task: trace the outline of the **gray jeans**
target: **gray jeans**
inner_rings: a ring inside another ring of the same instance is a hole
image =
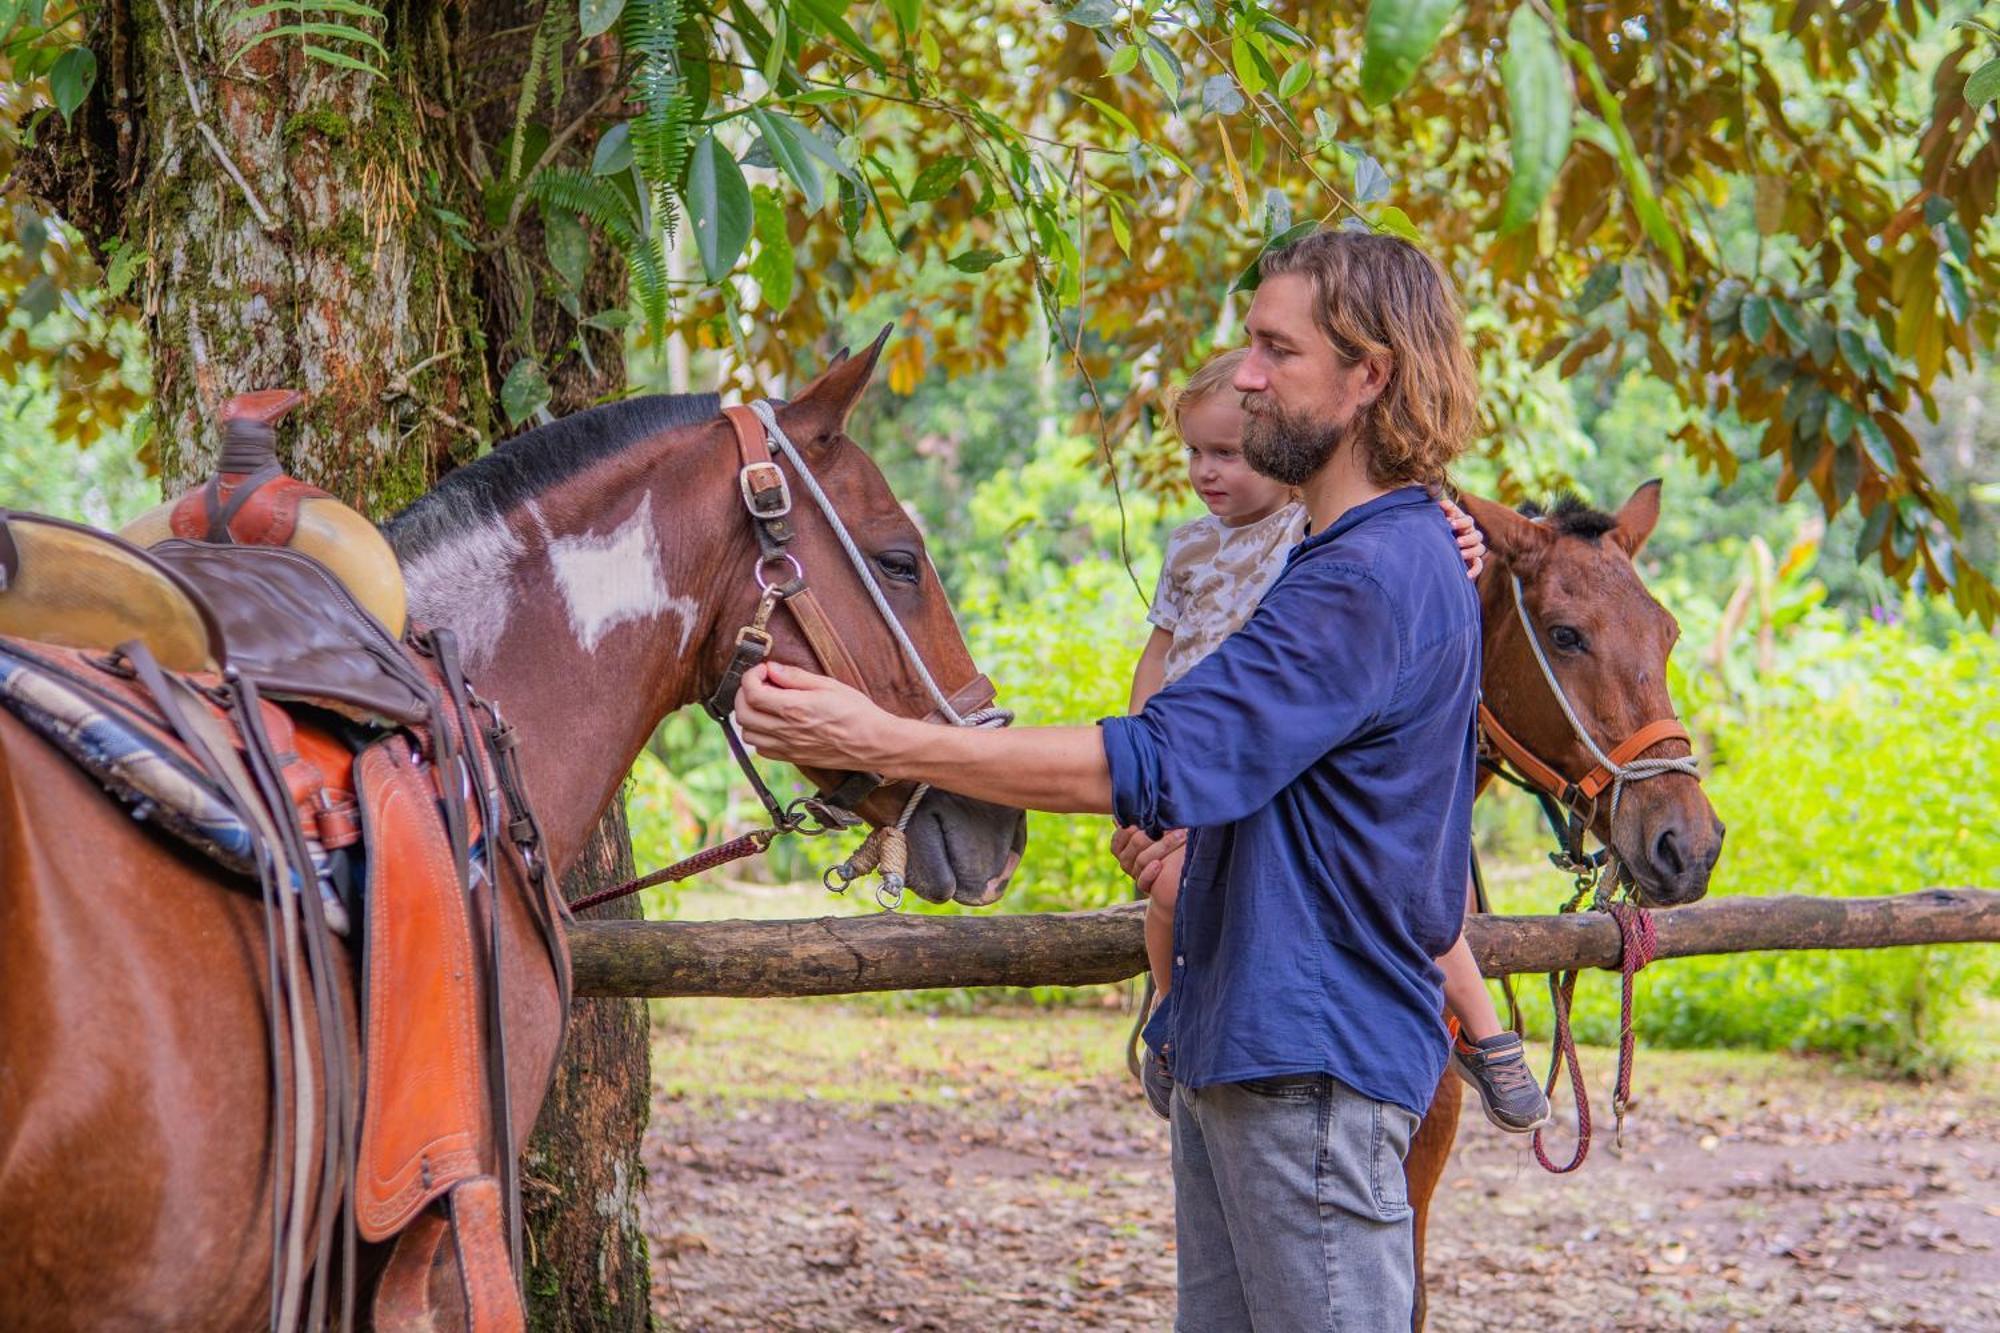
[[[1176,1084],[1171,1115],[1178,1261],[1178,1333],[1342,1333],[1409,1329],[1414,1282],[1411,1219],[1402,1165],[1419,1118],[1402,1108],[1374,1101],[1326,1076],[1296,1076],[1192,1089]]]

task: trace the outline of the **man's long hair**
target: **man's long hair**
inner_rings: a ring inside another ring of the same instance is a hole
[[[1448,464],[1464,449],[1476,421],[1477,386],[1474,364],[1466,344],[1460,307],[1450,280],[1432,257],[1397,236],[1361,231],[1327,229],[1265,254],[1258,267],[1262,281],[1281,274],[1303,274],[1312,284],[1316,321],[1341,357],[1351,363],[1382,355],[1391,363],[1388,382],[1375,402],[1357,419],[1371,479],[1382,486],[1443,484]]]

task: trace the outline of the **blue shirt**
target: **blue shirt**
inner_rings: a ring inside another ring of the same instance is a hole
[[[1102,722],[1116,817],[1156,835],[1173,826],[1191,829],[1176,917],[1173,988],[1145,1034],[1188,1087],[1291,1074],[1326,1073],[1367,1096],[1424,1114],[1448,1058],[1441,973],[1432,960],[1453,945],[1462,927],[1469,859],[1480,635],[1478,600],[1442,513],[1421,487],[1403,487],[1355,508],[1296,547],[1249,622],[1137,714]]]

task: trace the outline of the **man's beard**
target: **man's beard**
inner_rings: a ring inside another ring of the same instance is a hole
[[[1316,474],[1355,433],[1353,420],[1339,423],[1317,422],[1303,415],[1285,412],[1268,398],[1253,409],[1247,402],[1241,447],[1244,459],[1256,473],[1286,485],[1300,486]]]

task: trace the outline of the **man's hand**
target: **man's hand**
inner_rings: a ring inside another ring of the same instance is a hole
[[[1482,570],[1488,550],[1474,519],[1447,497],[1439,496],[1438,502],[1455,534],[1461,557],[1467,567],[1468,578],[1476,579]]]
[[[760,664],[744,675],[733,714],[743,739],[761,756],[814,768],[881,770],[891,747],[891,735],[899,720],[881,709],[866,696],[837,680],[773,662]]]
[[[1161,852],[1159,856],[1144,863],[1137,878],[1138,889],[1142,895],[1150,897],[1154,893],[1156,886],[1163,882],[1178,885],[1182,875],[1185,856],[1185,831],[1175,831],[1181,834],[1181,839],[1169,847],[1165,839],[1154,845]]]

